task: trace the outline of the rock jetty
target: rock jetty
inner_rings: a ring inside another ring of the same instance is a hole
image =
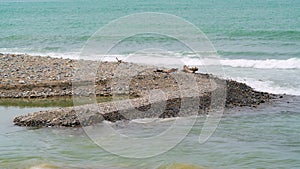
[[[209,74],[195,73],[191,73],[175,68],[170,71],[153,66],[128,63],[122,61],[116,60],[116,62],[102,62],[35,56],[23,54],[0,54],[0,98],[40,98],[63,96],[83,97],[100,96],[108,96],[113,97],[119,95],[124,95],[128,96],[126,99],[109,102],[70,107],[33,113],[17,117],[13,120],[15,124],[21,126],[38,127],[57,126],[76,127],[90,125],[106,120],[113,122],[119,120],[128,120],[136,118],[155,117],[163,118],[181,116],[187,116],[196,111],[188,108],[197,108],[197,114],[201,114],[206,113],[214,109],[215,104],[225,107],[246,106],[255,107],[262,103],[264,103],[278,96],[268,93],[255,91],[250,87],[245,84],[230,80],[220,79]],[[86,65],[87,69],[83,70],[78,69],[78,64]],[[95,72],[92,78],[86,78],[91,72]],[[97,69],[88,70],[94,67],[96,64]],[[123,76],[128,79],[126,81],[122,80]]]

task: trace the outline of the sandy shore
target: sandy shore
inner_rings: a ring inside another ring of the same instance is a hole
[[[190,115],[190,110],[187,108],[182,112],[182,103],[185,102],[188,108],[198,106],[197,113],[208,113],[216,103],[225,107],[246,106],[256,107],[260,104],[278,96],[272,94],[254,91],[252,88],[244,84],[229,80],[220,79],[207,74],[195,73],[197,74],[186,73],[180,70],[169,73],[157,71],[163,69],[152,66],[140,65],[130,63],[86,61],[36,56],[8,54],[0,54],[1,61],[0,64],[0,98],[42,98],[58,96],[88,96],[92,95],[101,96],[108,96],[125,95],[130,97],[130,102],[131,106],[115,106],[124,102],[129,103],[128,100],[121,100],[120,103],[115,102],[101,103],[97,104],[97,108],[93,108],[95,105],[64,108],[35,113],[14,118],[14,124],[22,126],[68,126],[68,127],[94,124],[103,120],[114,121],[125,119],[143,118],[146,117],[158,117],[163,118]],[[98,67],[93,79],[85,78],[90,76],[79,76],[89,74],[93,70],[89,70],[95,63]],[[150,107],[164,107],[160,114],[155,113],[155,111],[149,112]],[[87,69],[82,71],[78,74],[76,72],[79,64],[86,65]],[[123,76],[131,79],[122,85]],[[93,89],[88,84],[93,83]],[[152,93],[153,97],[148,98]],[[157,91],[153,96],[153,91]],[[221,94],[225,92],[225,96]]]

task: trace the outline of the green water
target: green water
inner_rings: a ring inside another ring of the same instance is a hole
[[[80,54],[80,50],[91,36],[98,30],[113,20],[123,16],[140,12],[161,12],[175,15],[184,19],[193,24],[206,34],[220,55],[224,70],[221,74],[225,74],[231,78],[244,82],[258,90],[281,94],[300,95],[300,28],[300,3],[296,0],[217,0],[193,0],[189,1],[173,0],[119,0],[113,1],[105,0],[0,0],[0,53],[24,53],[76,58]],[[247,109],[235,110],[223,117],[218,128],[212,137],[204,144],[199,144],[198,139],[203,120],[199,120],[185,139],[177,146],[165,153],[155,157],[144,159],[131,159],[113,155],[99,147],[91,141],[82,129],[54,128],[30,129],[14,126],[12,122],[14,116],[47,109],[54,107],[71,106],[73,102],[69,99],[49,100],[0,100],[0,168],[28,168],[41,164],[47,164],[56,166],[60,168],[139,168],[152,169],[164,164],[181,163],[187,163],[219,169],[262,168],[300,168],[300,125],[299,97],[293,97],[287,100],[255,110]],[[141,135],[145,134],[152,135],[163,130],[173,122],[172,121],[159,121],[142,126],[133,122],[109,124],[122,133]],[[172,38],[155,39],[147,37],[135,41],[128,38],[122,50],[132,51],[137,45],[148,44],[159,47],[162,41],[172,45],[174,49],[178,49]],[[182,51],[176,54],[188,65],[201,65],[199,60],[195,59],[195,55]],[[142,151],[152,151],[151,146],[145,145]],[[126,151],[133,154],[137,151],[129,147]]]
[[[182,142],[170,150],[160,155],[149,158],[136,159],[134,158],[126,158],[111,154],[95,144],[85,133],[83,129],[79,128],[52,128],[30,129],[14,126],[12,122],[13,117],[22,114],[46,109],[47,108],[13,107],[0,107],[1,118],[0,123],[1,128],[0,133],[0,168],[27,168],[41,164],[46,164],[56,166],[61,168],[142,168],[149,169],[156,168],[161,165],[177,163],[185,163],[217,169],[264,168],[300,168],[300,122],[300,110],[293,108],[300,103],[300,98],[294,97],[287,100],[281,101],[272,106],[268,105],[262,106],[257,109],[246,109],[232,110],[224,115],[217,129],[213,135],[206,143],[202,144],[198,142],[199,135],[203,124],[203,119],[199,118],[192,129]],[[121,133],[129,135],[141,135],[156,134],[172,124],[174,120],[164,120],[151,123],[120,122],[111,124],[110,125]],[[124,151],[131,153],[135,153],[136,149],[131,149],[129,144]],[[145,145],[142,151],[151,151],[152,147]],[[184,126],[178,126],[178,129]]]
[[[228,1],[222,0],[218,1],[212,0],[196,0],[186,1],[154,0],[150,1],[142,0],[127,0],[123,1],[95,0],[23,0],[14,1],[4,0],[0,0],[0,40],[0,52],[21,52],[47,54],[56,54],[60,56],[72,56],[81,49],[88,38],[96,31],[113,20],[114,20],[126,15],[142,12],[157,12],[173,14],[187,20],[202,30],[209,38],[223,57],[256,59],[271,58],[281,59],[299,57],[300,23],[300,3],[295,0],[289,0],[283,1],[279,0],[265,1],[258,0],[246,1],[234,0]]]

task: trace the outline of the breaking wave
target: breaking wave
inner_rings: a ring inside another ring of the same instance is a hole
[[[239,59],[222,59],[224,58],[216,59],[205,59],[187,58],[182,59],[182,60],[185,64],[190,65],[201,65],[210,66],[217,65],[233,67],[249,68],[264,69],[300,69],[300,59],[298,58],[290,58],[285,60],[271,59],[259,60]]]

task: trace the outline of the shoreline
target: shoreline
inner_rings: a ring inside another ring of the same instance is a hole
[[[197,114],[204,114],[209,112],[213,107],[212,100],[218,102],[217,96],[226,91],[226,98],[223,105],[227,108],[234,107],[256,107],[263,103],[282,96],[254,90],[245,84],[230,80],[221,79],[208,74],[194,73],[186,73],[181,70],[168,72],[164,71],[157,67],[124,62],[105,62],[87,61],[79,60],[84,64],[89,65],[98,64],[98,67],[95,79],[82,79],[74,77],[74,70],[79,61],[77,60],[25,55],[27,54],[0,54],[1,64],[0,98],[45,98],[71,96],[79,96],[88,97],[92,95],[99,96],[116,96],[124,94],[130,98],[121,100],[120,102],[130,101],[133,106],[131,107],[118,108],[111,102],[96,104],[101,108],[97,110],[90,108],[82,108],[85,106],[70,107],[34,113],[17,117],[14,119],[14,123],[19,126],[38,127],[58,126],[75,127],[89,125],[100,122],[104,120],[113,121],[128,119],[148,117],[158,117],[162,118],[182,116],[188,116],[191,112],[187,110],[179,113],[180,107],[183,100],[187,100],[188,106],[192,107],[197,103],[198,110]],[[159,115],[155,114],[151,115],[143,113],[148,111],[150,107],[158,107],[164,102],[166,109]],[[115,79],[121,78],[123,74],[131,78],[129,83],[122,87]],[[73,111],[79,108],[86,110],[82,121],[77,118],[78,114]],[[184,80],[189,80],[191,76],[197,86],[192,86],[182,85],[182,83],[189,84]],[[151,100],[148,95],[153,91],[159,91],[165,95],[160,93]],[[94,91],[89,88],[83,88],[92,82],[94,85]],[[89,68],[82,73],[89,73]],[[132,113],[133,111],[139,109],[138,113]],[[114,107],[108,111],[107,107]],[[119,67],[123,67],[120,73]],[[180,76],[179,81],[175,78]],[[124,111],[126,115],[119,112]],[[193,102],[196,98],[197,102]]]

